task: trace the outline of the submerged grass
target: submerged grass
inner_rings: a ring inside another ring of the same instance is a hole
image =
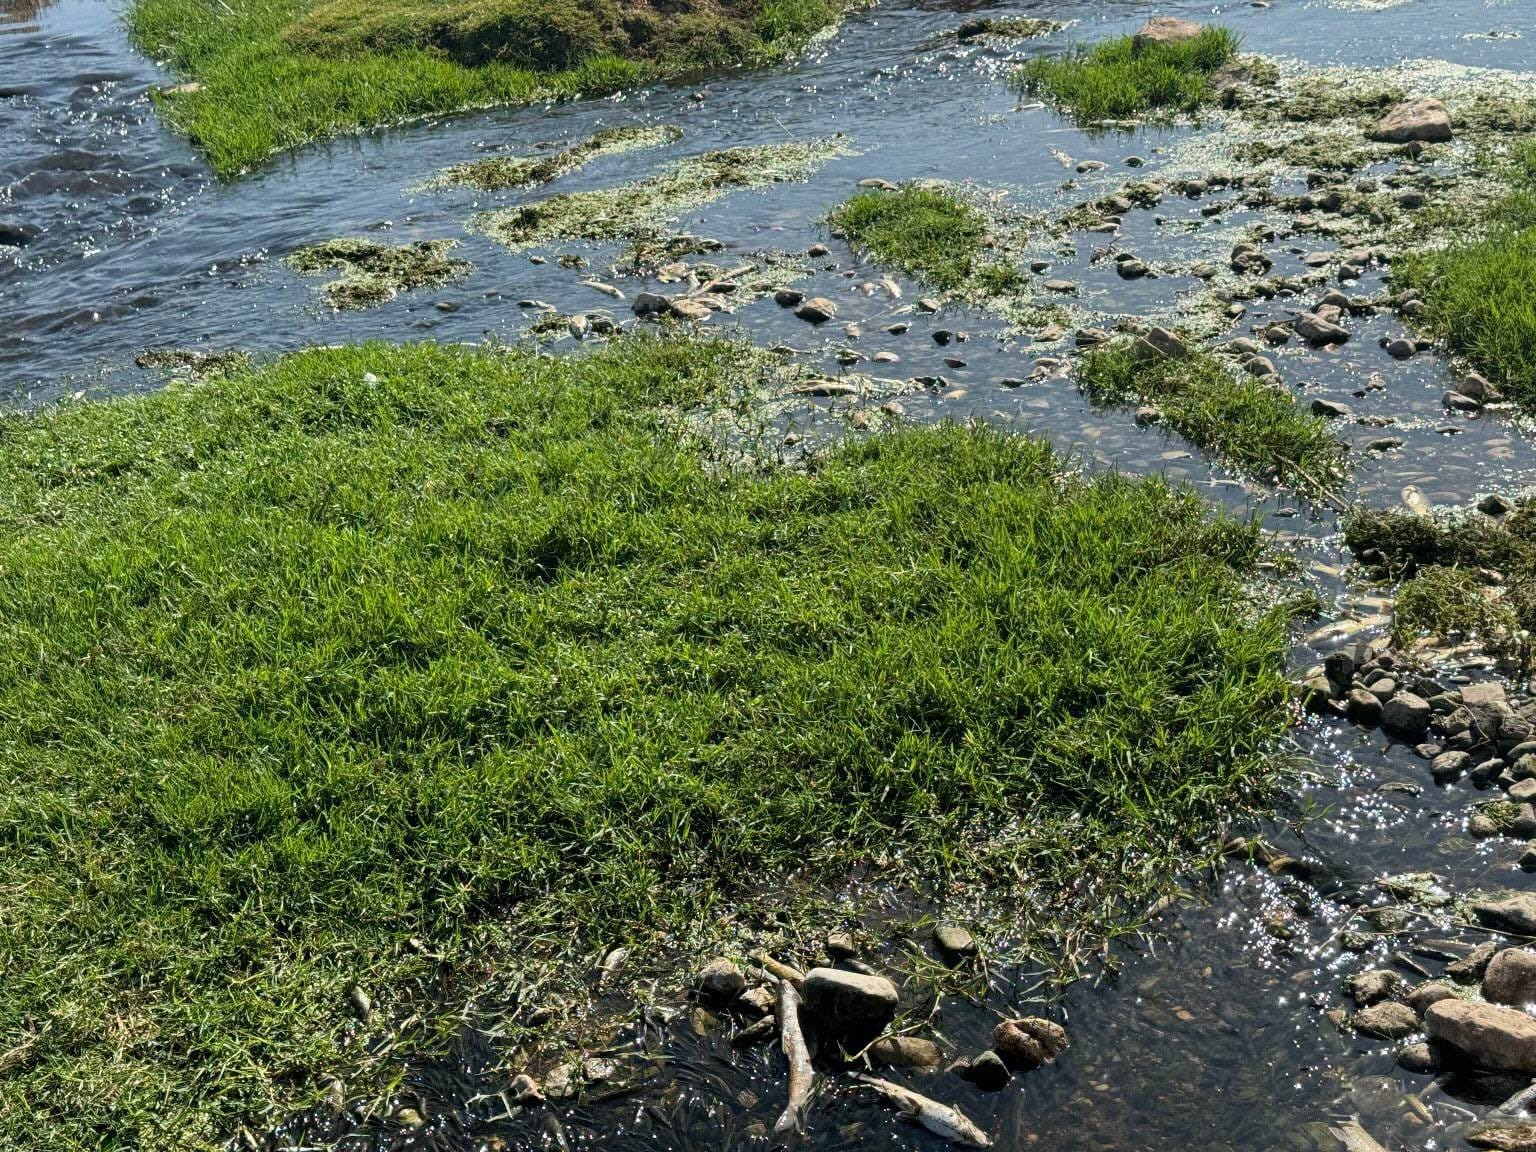
[[[1240,594],[1262,546],[1255,526],[1213,517],[1193,494],[1153,480],[1072,477],[1041,443],[955,426],[883,434],[830,455],[808,472],[718,473],[678,433],[677,417],[758,369],[740,345],[635,336],[597,355],[553,361],[523,352],[378,345],[310,351],[224,379],[112,403],[9,417],[0,424],[0,733],[7,770],[0,806],[0,953],[7,961],[0,1015],[0,1147],[205,1149],[368,1063],[347,991],[362,986],[387,1021],[463,997],[491,973],[510,979],[535,947],[611,945],[656,931],[704,933],[746,892],[792,904],[789,875],[836,879],[878,859],[889,882],[935,884],[958,872],[1020,886],[1019,919],[1073,917],[1085,887],[1124,912],[1273,773],[1267,747],[1287,724],[1283,619]]]
[[[127,13],[131,35],[138,49],[162,62],[186,82],[158,92],[156,102],[169,121],[205,152],[216,172],[228,177],[311,140],[432,114],[496,105],[615,91],[623,87],[728,66],[770,62],[791,53],[836,19],[843,0],[685,0],[675,5],[646,0],[219,0],[134,0]]]
[[[489,157],[452,166],[442,171],[431,183],[430,187],[466,186],[488,191],[540,185],[576,171],[597,158],[675,143],[683,137],[680,129],[664,125],[634,125],[602,130],[570,146],[544,156],[532,157]]]
[[[620,186],[558,195],[511,208],[481,213],[471,218],[468,226],[515,250],[557,240],[600,241],[626,239],[636,243],[656,239],[669,221],[685,210],[707,204],[734,191],[766,187],[779,182],[804,179],[828,159],[846,152],[846,142],[839,136],[786,144],[725,149],[687,157],[642,180]]]
[[[422,287],[435,287],[465,277],[472,269],[470,262],[447,256],[457,245],[453,240],[429,240],[391,246],[360,238],[341,238],[295,249],[284,261],[300,274],[314,275],[333,270],[342,274],[324,286],[324,294],[331,307],[338,310],[361,309],[383,304],[401,292]]]
[[[1461,353],[1514,401],[1536,412],[1536,300],[1529,288],[1536,279],[1536,141],[1526,141],[1517,149],[1509,170],[1509,193],[1488,208],[1482,234],[1473,240],[1407,255],[1393,264],[1394,286],[1419,291],[1425,307],[1419,322],[1454,351]]]
[[[1024,289],[1027,280],[1017,268],[1003,260],[986,258],[990,224],[983,214],[944,188],[907,185],[893,191],[874,189],[860,192],[833,210],[827,220],[833,229],[873,256],[937,288],[973,296],[1001,295]]]
[[[1034,58],[1014,73],[1012,84],[1028,94],[1047,96],[1080,123],[1127,118],[1152,110],[1193,112],[1214,97],[1210,77],[1235,59],[1240,42],[1236,34],[1222,27],[1205,27],[1196,37],[1171,43],[1155,42],[1138,45],[1131,35],[1089,46],[1080,46],[1066,56]]]
[[[1094,401],[1119,404],[1138,403],[1157,406],[1161,422],[1197,445],[1212,452],[1244,471],[1290,484],[1314,496],[1323,495],[1345,475],[1345,449],[1330,433],[1326,421],[1303,411],[1287,391],[1247,376],[1237,377],[1208,352],[1177,358],[1139,355],[1133,344],[1122,343],[1090,351],[1081,361],[1076,372],[1081,385]]]

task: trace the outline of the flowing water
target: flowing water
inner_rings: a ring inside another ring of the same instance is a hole
[[[1412,58],[1521,70],[1536,32],[1536,8],[1516,0],[1277,0],[1272,4],[884,0],[791,68],[554,107],[502,110],[403,126],[308,148],[231,184],[217,182],[186,143],[156,122],[146,91],[167,78],[129,49],[113,9],[95,0],[0,0],[0,235],[23,243],[0,249],[0,395],[9,406],[156,387],[162,378],[133,366],[140,351],[160,347],[263,352],[361,339],[516,340],[530,319],[516,301],[534,297],[565,311],[622,308],[578,282],[607,272],[617,248],[550,245],[537,264],[463,228],[469,214],[549,192],[415,191],[442,166],[498,151],[522,155],[614,125],[654,122],[681,128],[677,144],[599,160],[551,190],[602,186],[639,178],[667,159],[715,148],[847,133],[854,149],[806,181],[731,196],[688,214],[679,226],[740,252],[831,245],[805,289],[838,302],[837,334],[811,329],[765,298],[728,319],[761,344],[784,343],[832,373],[845,321],[861,325],[860,352],[896,351],[902,376],[943,378],[902,398],[910,419],[982,417],[1045,436],[1090,464],[1188,479],[1224,505],[1255,510],[1299,538],[1313,588],[1338,612],[1378,610],[1341,582],[1334,515],[1235,479],[1172,436],[1089,404],[1065,377],[1047,374],[1019,388],[1039,354],[982,313],[913,314],[910,333],[889,336],[882,327],[921,291],[903,280],[901,300],[860,287],[885,275],[827,236],[819,218],[865,177],[967,179],[1010,190],[1016,204],[1052,214],[1125,182],[1135,152],[1153,177],[1195,129],[1090,137],[1010,94],[1002,80],[1012,58],[1131,29],[1154,10],[1230,24],[1254,50],[1318,65],[1394,66]],[[1499,839],[1474,847],[1461,832],[1470,786],[1436,789],[1412,750],[1340,723],[1315,722],[1295,736],[1312,769],[1270,833],[1277,844],[1323,865],[1307,885],[1243,863],[1191,883],[1191,900],[1163,913],[1156,942],[1122,950],[1115,974],[1077,985],[1053,1011],[1071,1028],[1072,1046],[1057,1063],[988,1095],[949,1075],[923,1084],[977,1119],[1003,1149],[1336,1149],[1327,1126],[1354,1115],[1387,1147],[1456,1147],[1456,1128],[1505,1086],[1438,1082],[1397,1070],[1390,1045],[1344,1036],[1325,1017],[1347,976],[1368,961],[1340,949],[1340,930],[1358,906],[1385,900],[1370,882],[1384,873],[1436,870],[1452,888],[1536,885],[1513,866],[1520,846]],[[699,1037],[683,1019],[614,1038],[632,1087],[600,1100],[507,1116],[505,1071],[485,1042],[467,1033],[457,1059],[411,1068],[430,1123],[412,1130],[319,1115],[300,1117],[266,1138],[271,1147],[302,1147],[343,1135],[345,1147],[757,1148],[783,1101],[782,1060],[772,1049],[734,1050],[723,1031]],[[1459,504],[1536,478],[1531,436],[1502,416],[1447,418],[1440,404],[1450,367],[1430,355],[1394,362],[1376,343],[1402,328],[1383,316],[1351,323],[1354,338],[1337,353],[1288,348],[1276,354],[1283,376],[1301,395],[1346,401],[1360,416],[1394,416],[1400,450],[1357,454],[1347,499],[1387,507],[1412,483],[1436,503]],[[388,240],[455,239],[475,271],[452,287],[408,293],[375,310],[336,314],[280,258],[301,244],[347,234]],[[841,1082],[818,1098],[809,1142],[826,1150],[939,1144]],[[1196,289],[1190,276],[1122,282],[1082,235],[1054,258],[1090,307],[1121,313],[1158,311]],[[1210,221],[1198,200],[1130,213],[1117,246],[1155,258],[1176,233],[1222,258],[1247,209]],[[946,1000],[938,1030],[959,1054],[980,1050],[999,1014],[1038,1005],[1032,974],[999,972],[985,1004]],[[1008,47],[957,44],[946,32],[975,11],[1073,21],[1064,34]],[[1289,315],[1284,300],[1254,302],[1231,334]],[[1454,929],[1422,920],[1373,959]],[[1296,272],[1316,239],[1276,247],[1277,273]],[[1357,449],[1383,434],[1380,427],[1350,422],[1339,433]],[[930,336],[937,327],[967,332],[969,340],[940,347]],[[1058,154],[1108,165],[1079,176]],[[557,255],[580,252],[589,271],[561,268]],[[1317,657],[1298,641],[1298,668]],[[1374,272],[1356,290],[1382,286]]]

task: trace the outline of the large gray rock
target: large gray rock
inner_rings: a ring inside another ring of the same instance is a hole
[[[1483,993],[1487,1000],[1497,1003],[1511,1005],[1521,1005],[1536,1002],[1536,953],[1523,948],[1509,948],[1497,953],[1489,964],[1484,976]]]
[[[1420,99],[1399,104],[1388,111],[1370,132],[1370,138],[1380,142],[1396,143],[1423,142],[1429,143],[1450,141],[1453,137],[1452,123],[1444,104],[1434,99]]]
[[[1421,697],[1407,691],[1398,693],[1383,706],[1382,728],[1393,735],[1408,738],[1419,738],[1427,731],[1432,712],[1430,703]]]
[[[1429,1036],[1454,1050],[1478,1067],[1499,1071],[1536,1072],[1536,1020],[1514,1008],[1474,1001],[1447,999],[1431,1005],[1425,1015],[1425,1029]]]
[[[1201,25],[1193,21],[1163,16],[1149,19],[1133,37],[1133,46],[1138,50],[1144,50],[1155,45],[1174,44],[1193,39],[1199,36],[1203,29]]]
[[[1474,898],[1469,902],[1469,907],[1481,925],[1500,931],[1505,931],[1524,936],[1536,936],[1536,893],[1516,892],[1511,891],[1481,895]]]
[[[803,1018],[821,1035],[843,1043],[849,1050],[861,1048],[884,1030],[896,1013],[899,997],[895,985],[884,977],[827,968],[815,968],[805,975],[801,988]]]

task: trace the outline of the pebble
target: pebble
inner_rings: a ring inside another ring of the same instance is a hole
[[[963,958],[976,955],[978,948],[972,933],[962,925],[951,922],[941,922],[934,928],[934,939],[940,950],[951,958]]]

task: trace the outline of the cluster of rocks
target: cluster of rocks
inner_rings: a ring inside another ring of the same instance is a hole
[[[1408,1070],[1424,1073],[1454,1067],[1536,1075],[1536,1020],[1522,1007],[1536,1002],[1536,953],[1524,947],[1502,947],[1489,940],[1461,959],[1447,965],[1444,976],[1412,984],[1396,971],[1371,968],[1351,978],[1349,990],[1358,1007],[1348,1023],[1363,1036],[1406,1042],[1398,1051],[1399,1062]],[[1536,895],[1505,893],[1472,901],[1471,907],[1481,920],[1495,924],[1517,923],[1536,929]]]

